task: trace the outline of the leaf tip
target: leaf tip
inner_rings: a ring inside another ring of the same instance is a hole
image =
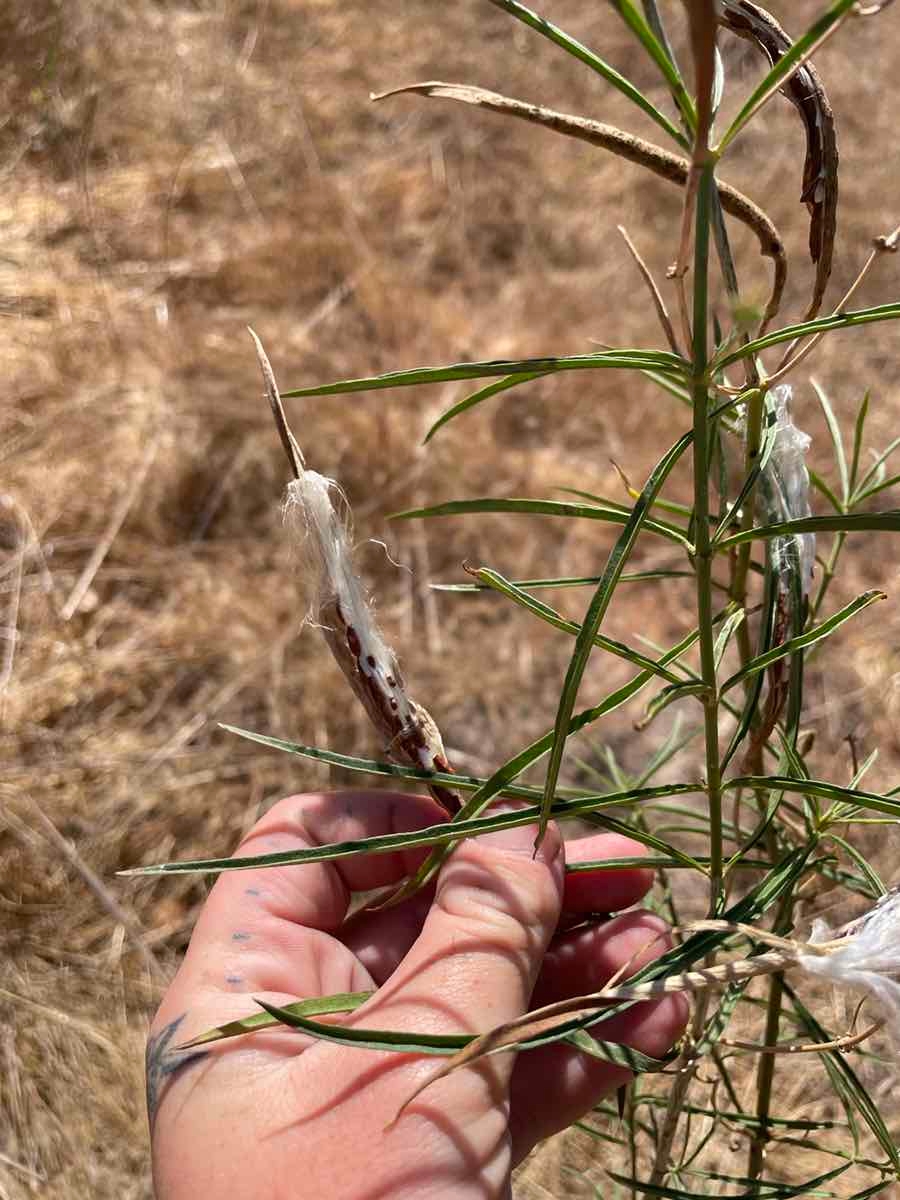
[[[185,1051],[210,1042],[216,1041],[221,1039],[222,1035],[218,1029],[212,1029],[194,1037],[173,1047],[173,1051],[178,1052]]]

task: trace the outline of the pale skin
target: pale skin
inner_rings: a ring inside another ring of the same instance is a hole
[[[490,1200],[510,1196],[510,1171],[538,1141],[569,1124],[629,1079],[629,1072],[560,1045],[518,1054],[503,1053],[459,1070],[428,1088],[393,1122],[406,1098],[444,1060],[336,1045],[282,1029],[224,1041],[193,1052],[178,1052],[178,1045],[218,1024],[258,1011],[254,997],[281,1005],[312,996],[375,989],[376,994],[347,1020],[359,1027],[439,1033],[483,1032],[538,1005],[600,989],[625,963],[629,973],[666,948],[665,924],[640,909],[578,927],[579,914],[615,912],[638,903],[653,881],[650,871],[632,868],[564,875],[565,854],[583,861],[640,854],[640,846],[616,834],[599,834],[565,846],[553,825],[535,857],[533,826],[463,842],[443,868],[436,887],[396,908],[344,920],[350,893],[398,882],[422,861],[423,851],[352,857],[319,864],[226,873],[217,881],[198,921],[188,952],[153,1021],[148,1049],[148,1086],[157,1200],[299,1200],[329,1196],[346,1200]],[[446,816],[431,798],[381,792],[343,792],[289,797],[273,807],[244,840],[239,853],[251,855],[436,825]],[[658,1057],[681,1035],[688,1015],[684,997],[673,995],[633,1006],[592,1031]]]

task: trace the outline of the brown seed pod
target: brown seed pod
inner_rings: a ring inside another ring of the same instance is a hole
[[[807,62],[797,69],[785,82],[781,90],[801,115],[806,135],[806,147],[801,196],[810,213],[809,252],[816,269],[813,293],[805,319],[811,319],[819,312],[831,271],[836,230],[838,195],[838,152],[833,111],[818,73],[811,63]],[[792,45],[792,40],[771,14],[747,0],[724,0],[720,16],[721,24],[731,32],[755,45],[774,67]]]
[[[287,425],[272,368],[259,339],[251,330],[273,415],[295,477],[289,484],[283,513],[304,561],[304,578],[310,592],[309,619],[320,628],[330,650],[379,735],[384,739],[386,753],[396,760],[427,772],[452,772],[438,729],[428,710],[411,699],[394,654],[377,625],[371,603],[354,568],[350,535],[349,509],[339,487],[331,480],[306,468],[304,456]],[[428,789],[451,816],[462,806],[451,789],[436,783]]]

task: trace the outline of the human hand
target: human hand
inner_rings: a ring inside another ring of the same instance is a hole
[[[534,827],[522,827],[461,842],[432,888],[391,909],[363,913],[344,923],[350,893],[394,884],[420,865],[423,850],[346,858],[322,863],[224,873],[217,881],[198,920],[187,954],[156,1015],[148,1044],[148,1096],[157,1200],[299,1200],[320,1196],[349,1200],[469,1200],[509,1196],[511,1168],[540,1140],[565,1127],[629,1078],[629,1072],[559,1043],[534,1051],[498,1054],[457,1070],[428,1088],[391,1124],[401,1105],[442,1060],[320,1041],[283,1027],[180,1052],[175,1047],[213,1027],[256,1012],[256,997],[278,1006],[313,996],[376,989],[375,995],[343,1022],[359,1027],[438,1033],[484,1032],[539,1005],[597,990],[625,963],[631,973],[665,948],[664,921],[645,911],[627,912],[604,923],[564,930],[576,914],[621,910],[640,900],[652,883],[650,870],[631,868],[564,876],[565,855],[584,861],[641,854],[642,847],[616,834],[601,834],[567,844],[553,825],[533,857]],[[240,855],[261,854],[438,825],[446,814],[429,798],[382,792],[295,795],[276,804],[243,841]],[[633,1006],[592,1031],[658,1057],[684,1029],[687,1013],[684,997],[673,995]]]

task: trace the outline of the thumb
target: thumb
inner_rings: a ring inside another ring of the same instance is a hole
[[[537,975],[560,915],[564,875],[564,854],[557,827],[550,825],[536,854],[534,849],[535,825],[512,828],[462,842],[439,874],[435,897],[419,936],[399,967],[365,1009],[361,1022],[372,1027],[416,1030],[432,1033],[481,1033],[526,1012]]]

